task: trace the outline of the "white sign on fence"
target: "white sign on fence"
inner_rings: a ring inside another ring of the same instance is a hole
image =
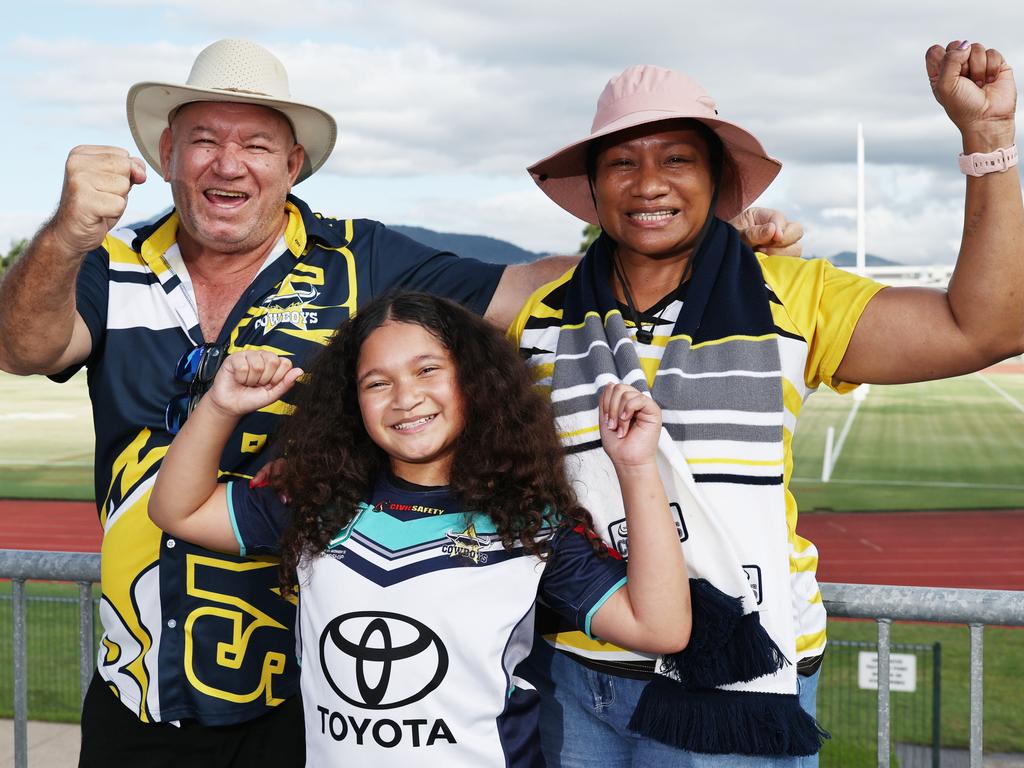
[[[890,653],[890,691],[914,692],[916,688],[916,656],[912,654]],[[861,651],[858,658],[858,688],[868,690],[878,690],[878,660],[877,653]]]

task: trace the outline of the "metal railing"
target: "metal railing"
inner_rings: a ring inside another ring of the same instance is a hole
[[[27,768],[28,745],[27,730],[28,696],[26,612],[25,581],[32,579],[77,582],[79,587],[79,638],[80,700],[84,698],[92,676],[95,663],[94,629],[92,584],[100,581],[100,554],[10,550],[0,550],[0,578],[12,580],[12,594],[14,726],[14,768]]]
[[[878,729],[877,756],[879,768],[890,768],[890,673],[891,625],[893,620],[922,621],[967,624],[970,632],[970,700],[969,763],[972,768],[982,768],[983,629],[985,625],[1024,626],[1024,592],[1015,591],[885,586],[850,584],[820,584],[823,600],[830,616],[876,620],[878,625]]]
[[[922,621],[967,624],[970,630],[970,768],[982,768],[983,629],[985,625],[1024,626],[1024,592],[1012,591],[886,586],[824,583],[820,587],[829,616],[877,620],[878,627],[878,729],[877,756],[879,768],[890,768],[890,678],[891,625],[893,620]],[[0,550],[0,579],[10,579],[12,584],[15,739],[15,768],[27,768],[27,650],[25,581],[35,579],[77,582],[79,586],[80,694],[83,699],[91,679],[95,661],[92,585],[100,579],[100,555],[93,554],[9,550]]]

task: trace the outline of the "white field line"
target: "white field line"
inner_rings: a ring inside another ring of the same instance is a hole
[[[1003,490],[1017,490],[1024,491],[1024,485],[1010,484],[996,484],[957,482],[933,481],[888,480],[874,479],[830,479],[830,483],[838,484],[895,486],[934,487],[980,489]],[[820,478],[808,477],[793,477],[792,482],[811,483],[821,483]]]
[[[54,461],[46,459],[32,460],[14,460],[0,459],[0,467],[32,466],[37,467],[93,467],[94,461]]]
[[[1024,413],[1024,404],[1012,396],[993,382],[981,372],[974,374],[986,384],[1005,399],[1014,407],[1018,410]]]
[[[15,412],[13,413],[0,413],[0,420],[21,421],[43,421],[70,420],[75,418],[73,414],[58,412]]]
[[[830,456],[828,476],[830,481],[835,467],[860,406],[864,400],[862,397],[854,400],[853,405],[850,411]]]

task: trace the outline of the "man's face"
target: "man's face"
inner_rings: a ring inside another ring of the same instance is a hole
[[[173,199],[181,220],[181,240],[218,253],[241,253],[258,249],[279,236],[286,197],[302,166],[304,151],[294,140],[291,127],[283,115],[268,107],[225,102],[194,102],[180,108],[161,137],[160,151],[165,180],[171,184]]]

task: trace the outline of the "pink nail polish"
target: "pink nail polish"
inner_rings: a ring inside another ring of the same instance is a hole
[[[969,47],[970,46],[970,42],[966,40],[962,41],[958,49],[963,50]]]

